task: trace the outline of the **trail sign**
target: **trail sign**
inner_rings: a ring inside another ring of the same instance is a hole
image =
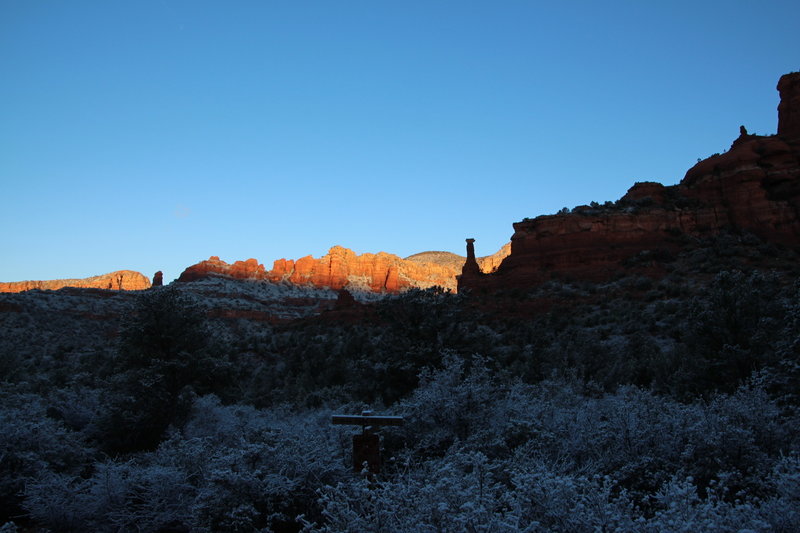
[[[375,474],[379,473],[381,465],[380,450],[380,436],[371,432],[374,426],[399,426],[405,422],[402,416],[374,416],[371,411],[363,411],[361,415],[332,415],[331,423],[337,425],[362,425],[362,433],[353,435],[353,467],[355,472],[361,472],[363,464],[366,462],[370,473]]]

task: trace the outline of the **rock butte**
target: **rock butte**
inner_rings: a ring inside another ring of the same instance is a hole
[[[375,254],[367,253],[359,255],[343,246],[333,246],[324,257],[316,259],[309,255],[296,260],[279,259],[274,262],[272,270],[268,271],[255,258],[228,264],[216,256],[186,268],[179,278],[178,282],[189,282],[213,276],[221,276],[236,279],[264,280],[320,287],[328,287],[335,290],[342,289],[395,293],[412,288],[427,288],[435,286],[456,290],[456,277],[464,262],[464,257],[442,252],[427,252],[405,259],[395,255],[382,252]],[[490,271],[498,265],[511,249],[509,244],[495,254],[481,259],[486,271]]]
[[[34,289],[45,290],[56,290],[67,287],[108,289],[115,290],[142,290],[150,288],[150,280],[139,272],[127,270],[121,270],[102,275],[81,279],[67,279],[40,281],[27,281],[0,283],[0,292],[6,292],[15,293]]]
[[[614,207],[579,206],[567,214],[541,216],[515,223],[510,252],[493,274],[480,273],[468,260],[459,279],[459,288],[482,289],[529,288],[556,277],[597,281],[609,279],[623,269],[622,262],[645,251],[670,253],[679,250],[687,237],[705,237],[726,230],[749,232],[768,242],[797,246],[800,241],[800,72],[782,76],[779,82],[778,134],[769,136],[749,135],[743,126],[728,152],[707,158],[693,166],[678,185],[666,186],[654,182],[636,183]]]

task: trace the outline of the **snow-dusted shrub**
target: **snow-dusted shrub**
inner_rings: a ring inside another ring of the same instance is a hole
[[[800,459],[797,455],[781,458],[774,467],[766,481],[770,484],[774,495],[761,503],[759,513],[762,519],[769,524],[775,533],[788,533],[800,531]]]
[[[684,479],[674,478],[665,484],[654,496],[656,511],[654,516],[647,520],[645,531],[656,533],[685,533],[701,531],[713,533],[770,531],[770,525],[760,518],[757,505],[750,501],[736,501],[731,503],[724,498],[726,489],[713,482],[706,490],[706,497],[701,499],[691,477]]]
[[[558,473],[540,464],[538,468],[519,470],[512,474],[512,487],[509,493],[514,521],[520,528],[535,531],[633,531],[640,514],[624,490],[620,490],[610,478],[597,476],[590,478]]]
[[[343,531],[426,532],[443,531],[518,531],[515,527],[503,521],[503,513],[505,490],[495,481],[487,458],[479,452],[455,452],[447,457],[428,460],[390,479],[375,481],[357,477],[320,490],[320,502],[323,507],[324,521],[320,523],[306,522],[306,531]]]
[[[56,531],[90,530],[95,531],[157,531],[171,525],[184,524],[189,521],[195,490],[188,481],[186,473],[175,468],[162,465],[110,461],[97,465],[91,478],[85,479],[53,474],[42,475],[30,481],[26,487],[25,507],[37,523]]]
[[[323,484],[340,478],[345,470],[340,448],[329,423],[329,413],[292,414],[287,412],[265,411],[243,406],[222,406],[216,398],[210,396],[197,399],[190,421],[185,426],[183,438],[170,440],[158,450],[158,460],[193,466],[199,490],[193,505],[193,526],[201,531],[236,530],[293,522],[296,515],[311,511],[315,497],[315,490]]]
[[[39,396],[31,394],[0,393],[0,520],[6,519],[19,511],[20,495],[25,485],[26,480],[41,474],[50,473],[57,475],[76,476],[91,458],[92,450],[88,447],[79,434],[69,430],[60,422],[48,417],[46,405]]]
[[[129,459],[107,460],[93,465],[89,476],[81,477],[72,472],[59,472],[44,468],[28,471],[24,507],[37,523],[54,530],[124,531],[132,530],[153,531],[170,527],[184,527],[196,531],[246,531],[294,523],[297,515],[315,516],[316,488],[340,480],[346,470],[341,448],[329,423],[329,412],[302,414],[259,410],[245,406],[223,406],[215,396],[196,397],[183,434],[175,430],[154,452],[138,454]]]
[[[441,369],[425,369],[420,375],[420,385],[407,400],[402,401],[395,410],[405,416],[407,422],[399,432],[415,449],[425,453],[440,453],[457,440],[481,441],[484,446],[497,438],[495,428],[502,423],[502,415],[496,403],[501,396],[482,358],[476,357],[467,366],[465,361],[452,353],[445,353]]]

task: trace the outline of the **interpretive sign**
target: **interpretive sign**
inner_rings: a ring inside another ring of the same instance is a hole
[[[367,464],[368,471],[372,474],[380,473],[381,464],[380,449],[380,439],[379,435],[372,433],[373,427],[380,426],[398,426],[403,424],[404,420],[402,416],[374,416],[371,411],[363,411],[361,415],[332,415],[332,424],[339,425],[360,425],[363,433],[353,435],[353,467],[355,472],[361,472],[364,464]]]

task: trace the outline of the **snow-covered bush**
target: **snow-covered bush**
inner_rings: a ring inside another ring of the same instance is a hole
[[[108,459],[91,465],[91,475],[81,477],[72,472],[60,472],[45,468],[28,472],[24,506],[36,522],[54,530],[126,531],[130,530],[155,531],[168,527],[187,527],[194,531],[245,531],[294,523],[297,515],[315,516],[316,488],[342,479],[346,471],[341,448],[329,423],[329,412],[293,414],[287,412],[258,410],[244,406],[223,406],[215,396],[195,398],[184,432],[174,431],[154,452],[139,454],[132,458]]]
[[[25,486],[27,480],[40,475],[62,475],[69,477],[78,475],[86,463],[91,460],[92,451],[86,444],[78,433],[69,430],[60,422],[47,417],[47,406],[39,396],[29,394],[0,393],[0,522],[19,514],[20,495]]]

